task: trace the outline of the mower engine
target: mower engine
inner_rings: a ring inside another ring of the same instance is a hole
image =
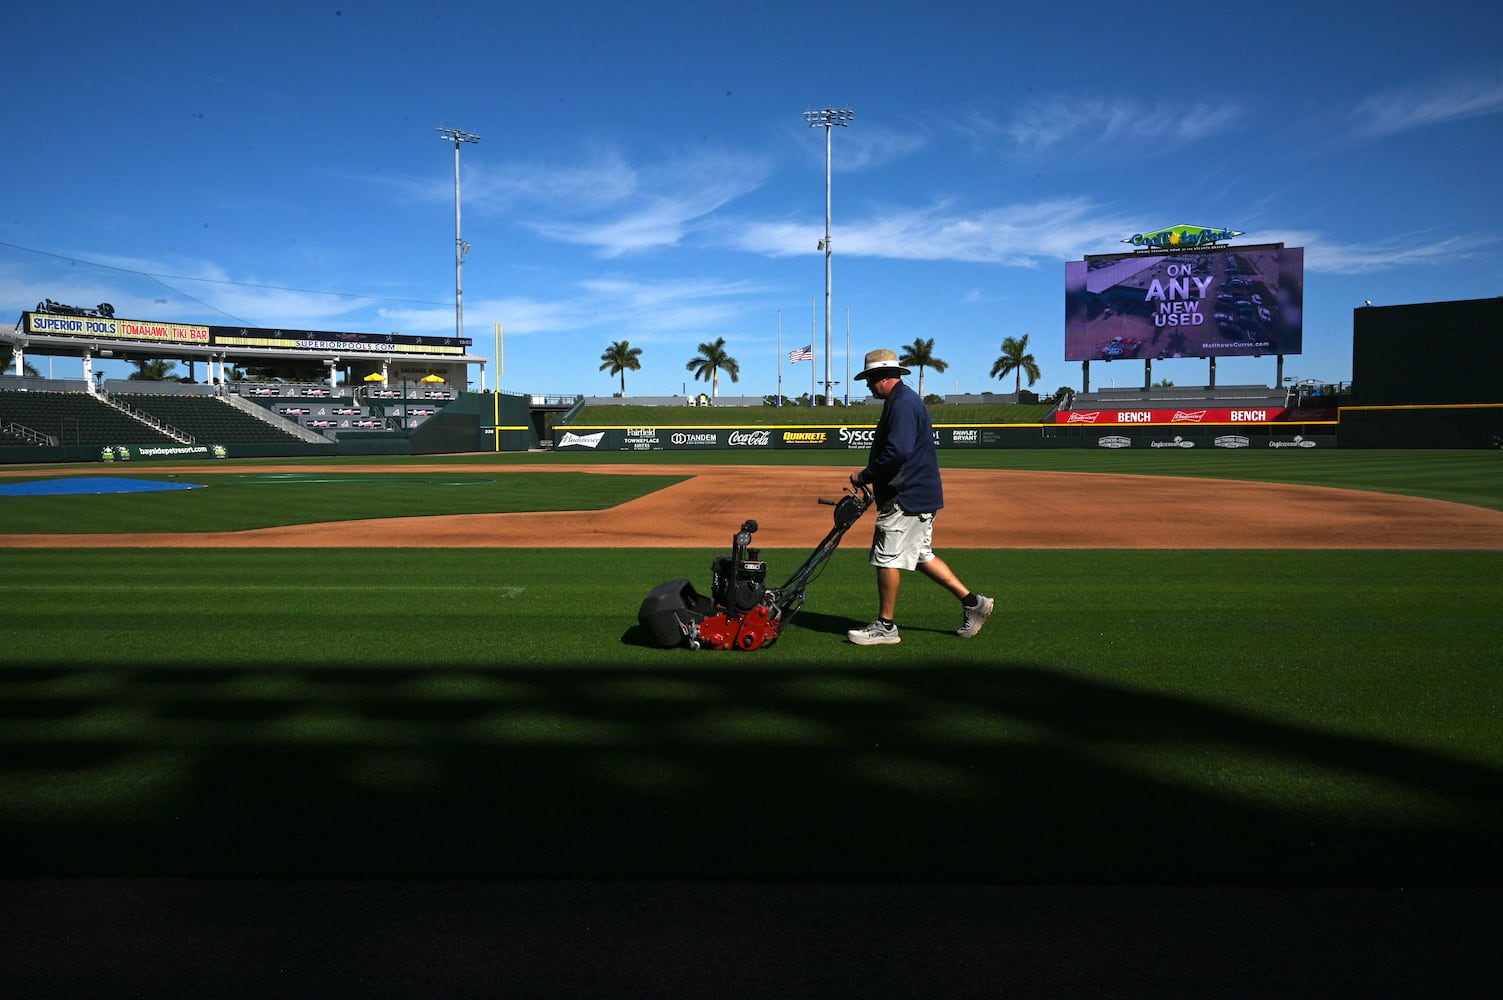
[[[731,554],[715,556],[712,565],[711,597],[700,595],[686,577],[668,581],[653,589],[639,608],[638,622],[649,631],[655,644],[666,648],[685,644],[692,648],[755,650],[771,645],[804,603],[806,586],[820,565],[833,553],[845,532],[873,501],[870,491],[864,488],[850,491],[839,501],[820,500],[835,507],[834,526],[820,545],[781,588],[769,588],[766,584],[767,566],[751,543],[758,526],[756,520],[746,520],[733,538]]]
[[[758,529],[756,520],[746,520],[734,538],[731,555],[716,556],[712,564],[712,600],[718,610],[699,623],[698,636],[690,640],[691,648],[733,649],[752,650],[771,643],[777,637],[781,615],[776,603],[776,595],[765,586],[767,568],[758,549],[750,547],[752,536]]]

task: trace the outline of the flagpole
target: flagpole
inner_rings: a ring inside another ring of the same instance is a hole
[[[777,342],[778,368],[777,372],[776,405],[780,408],[782,400],[782,375],[781,370],[782,364],[781,331],[781,310],[777,311]]]
[[[813,358],[811,358],[811,385],[810,402],[811,408],[815,406],[817,397],[815,375],[815,363]],[[811,346],[814,344],[816,328],[815,327],[815,298],[811,296]]]
[[[851,328],[850,311],[849,306],[847,310],[846,353],[846,378],[845,382],[846,386],[845,398],[846,406],[850,407],[850,332]]]

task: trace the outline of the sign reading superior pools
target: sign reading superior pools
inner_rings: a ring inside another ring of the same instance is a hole
[[[1206,246],[1207,235],[1240,235],[1230,230],[1200,230],[1196,227],[1176,227],[1126,240],[1144,248],[1135,252],[1090,256],[1065,263],[1065,361],[1099,361],[1301,354],[1302,348],[1303,250],[1276,244],[1253,246]]]
[[[137,320],[90,314],[27,311],[22,313],[21,327],[28,334],[77,338],[106,343],[113,341],[173,343],[220,346],[234,348],[273,348],[320,351],[338,351],[342,353],[464,355],[472,342],[469,338],[340,332],[212,326]]]

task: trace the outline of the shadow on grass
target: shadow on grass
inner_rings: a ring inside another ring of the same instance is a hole
[[[0,718],[0,831],[8,845],[0,876],[450,878],[1012,884],[1503,885],[1495,846],[1503,829],[1503,772],[1453,756],[1241,714],[1201,700],[1136,691],[1028,665],[760,670],[749,660],[713,670],[314,668],[264,671],[222,668],[26,669],[10,671]]]

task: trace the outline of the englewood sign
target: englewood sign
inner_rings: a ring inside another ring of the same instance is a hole
[[[1137,247],[1164,249],[1181,249],[1202,248],[1229,240],[1245,234],[1239,231],[1221,228],[1211,228],[1188,225],[1177,225],[1147,233],[1138,233],[1121,241]]]

